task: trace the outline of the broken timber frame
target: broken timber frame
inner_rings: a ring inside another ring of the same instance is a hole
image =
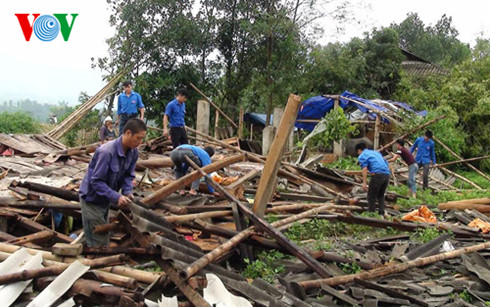
[[[208,179],[208,181],[213,187],[227,198],[235,203],[243,214],[247,216],[255,225],[274,238],[282,246],[298,258],[309,267],[318,274],[323,277],[329,276],[329,274],[320,262],[319,262],[297,245],[291,241],[283,234],[279,231],[275,229],[265,220],[261,217],[255,214],[246,206],[218,184],[213,181],[204,171],[191,160],[189,159],[188,161],[190,165]]]

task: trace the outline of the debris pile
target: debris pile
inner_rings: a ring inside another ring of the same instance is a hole
[[[263,208],[265,215],[257,214],[253,209],[267,171],[266,158],[240,149],[237,140],[221,141],[188,128],[190,132],[216,147],[218,151],[212,164],[201,169],[194,164],[194,171],[176,181],[171,171],[172,163],[168,155],[171,145],[164,139],[155,139],[141,146],[136,178],[133,183],[137,200],[126,210],[110,210],[110,224],[99,227],[97,232],[111,232],[111,244],[104,248],[89,248],[84,245],[77,191],[96,145],[68,149],[44,135],[46,150],[35,149],[31,141],[7,145],[15,151],[14,157],[2,157],[0,188],[0,283],[6,305],[29,303],[34,306],[89,304],[137,306],[182,306],[208,306],[220,300],[230,306],[267,306],[398,305],[445,306],[455,300],[454,293],[465,291],[478,303],[488,301],[490,263],[486,260],[490,237],[484,225],[490,221],[483,206],[488,206],[488,198],[441,204],[438,210],[450,210],[444,215],[435,209],[434,214],[423,207],[418,209],[419,218],[408,221],[399,219],[408,212],[396,207],[397,193],[387,193],[389,218],[374,217],[363,213],[367,208],[366,193],[360,189],[359,174],[321,167],[307,168],[278,160],[276,177],[270,172],[266,184],[274,187]],[[324,237],[331,237],[330,243],[318,248],[318,242],[292,240],[288,228],[313,221],[325,221],[324,225],[349,225],[373,236],[369,239],[343,236],[337,240],[335,229],[320,228]],[[285,256],[274,260],[274,267],[284,267],[271,276],[270,283],[259,277],[247,280],[241,273],[245,265],[257,260],[257,250],[278,250]],[[215,197],[206,193],[206,185],[201,185],[201,194],[195,197],[181,196],[174,192],[198,179],[214,172],[218,173],[221,184],[211,181],[222,197]],[[226,294],[220,287],[221,283],[227,290]]]

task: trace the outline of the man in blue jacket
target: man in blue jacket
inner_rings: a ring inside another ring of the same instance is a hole
[[[185,157],[188,157],[200,167],[203,167],[207,165],[211,164],[211,158],[214,154],[214,149],[211,147],[206,147],[203,149],[197,146],[184,144],[179,146],[172,151],[170,156],[175,166],[174,170],[176,179],[183,177],[187,172],[189,166]],[[192,183],[190,192],[188,193],[191,195],[196,195],[199,188],[199,184],[200,180],[198,179]],[[208,188],[209,192],[215,195],[220,195],[214,192],[214,188],[208,183]],[[184,195],[185,191],[184,189],[180,191],[180,195]]]
[[[388,163],[379,152],[368,149],[366,149],[366,143],[358,143],[355,148],[358,154],[359,154],[358,161],[362,169],[363,179],[363,190],[368,192],[368,206],[370,212],[374,212],[376,208],[376,199],[379,206],[378,210],[381,216],[385,214],[385,194],[390,178],[390,172]],[[368,171],[372,176],[369,185],[369,189],[367,186],[367,179]]]
[[[428,188],[429,174],[430,165],[432,164],[436,165],[435,148],[434,141],[432,140],[433,136],[432,131],[428,130],[425,132],[425,136],[417,138],[410,150],[412,154],[417,148],[417,153],[415,159],[421,169],[423,166],[423,188],[424,190]]]
[[[97,149],[88,167],[88,170],[81,184],[79,193],[82,216],[82,221],[87,245],[90,247],[100,247],[109,244],[109,234],[105,233],[101,234],[95,234],[94,231],[95,226],[108,223],[109,210],[112,202],[120,207],[124,207],[130,204],[132,199],[132,181],[135,177],[135,168],[138,157],[138,151],[137,147],[141,144],[146,135],[147,128],[144,122],[139,119],[130,119],[123,129],[123,134],[118,138],[104,144]]]
[[[145,107],[142,101],[141,95],[133,90],[133,86],[131,81],[126,81],[122,83],[123,88],[123,92],[118,96],[117,105],[117,112],[116,127],[119,123],[119,135],[123,135],[123,129],[126,123],[132,118],[139,118],[142,120],[144,119]]]
[[[186,131],[185,126],[186,103],[189,93],[186,88],[182,88],[178,90],[175,99],[171,101],[167,104],[163,120],[163,136],[167,137],[170,136],[174,149],[183,144],[188,144],[188,140]],[[170,123],[170,134],[167,127]]]

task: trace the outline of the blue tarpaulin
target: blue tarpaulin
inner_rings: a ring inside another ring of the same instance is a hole
[[[334,99],[321,96],[314,96],[302,102],[297,117],[298,120],[304,119],[305,120],[310,119],[319,120],[334,107]],[[348,91],[344,91],[340,96],[361,102],[364,104],[369,106],[374,109],[385,112],[390,111],[382,105],[379,105],[372,101],[360,97]],[[350,100],[341,98],[339,102],[339,106],[344,109],[348,107],[355,107],[361,111],[368,114],[371,119],[375,119],[377,115],[374,113],[368,113],[369,109],[362,105],[356,103]],[[307,130],[312,131],[316,125],[316,123],[306,123],[296,122],[294,127]],[[416,112],[408,105],[401,102],[390,102],[410,112]],[[423,111],[415,114],[425,116],[427,112]],[[388,119],[382,118],[383,122],[389,123]]]
[[[255,124],[257,124],[265,126],[266,120],[266,114],[252,113],[245,113],[244,116],[244,121],[247,122]],[[270,121],[270,125],[274,124],[273,123],[273,115],[271,115]]]

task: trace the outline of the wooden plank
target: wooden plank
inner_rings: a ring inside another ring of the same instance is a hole
[[[264,167],[257,191],[253,207],[253,212],[259,216],[263,216],[267,205],[275,190],[274,182],[277,176],[287,141],[294,125],[301,101],[301,97],[293,94],[290,94],[284,113],[280,123],[278,131],[271,146],[271,148]]]
[[[56,243],[52,248],[52,253],[56,255],[63,256],[76,256],[81,255],[81,254],[83,250],[83,245],[79,243],[77,244]]]

